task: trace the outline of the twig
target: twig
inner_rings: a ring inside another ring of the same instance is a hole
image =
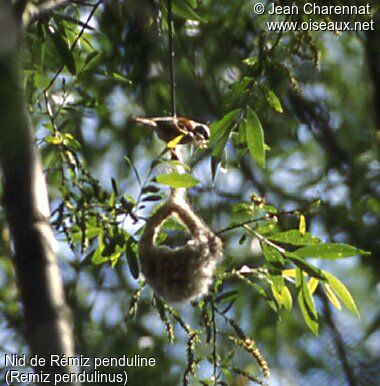
[[[267,58],[271,55],[273,54],[275,48],[276,48],[280,41],[283,35],[284,31],[285,30],[281,30],[278,35],[276,40],[270,49],[267,55]],[[287,15],[284,21],[285,25],[289,18],[289,15]]]
[[[265,217],[260,217],[262,218],[247,220],[247,221],[232,225],[220,230],[215,234],[218,235],[218,236],[229,231],[237,229],[258,221],[264,220],[267,218]]]
[[[211,307],[212,315],[211,319],[213,335],[213,349],[212,353],[213,363],[213,376],[214,384],[217,385],[217,330],[215,316],[215,308],[214,299],[211,299],[210,304],[211,302]]]
[[[86,23],[80,20],[73,17],[71,17],[67,15],[52,13],[53,16],[57,17],[70,22],[74,24],[78,25],[92,31],[96,31],[97,30]]]
[[[274,243],[259,233],[250,228],[246,225],[244,227],[247,231],[255,236],[261,241],[272,247],[282,254],[284,257],[286,253],[286,250],[283,248]]]

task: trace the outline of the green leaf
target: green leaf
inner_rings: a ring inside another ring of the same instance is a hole
[[[87,228],[86,233],[89,240],[91,240],[96,237],[102,232],[102,228],[95,226],[91,225],[87,225]]]
[[[299,268],[304,271],[311,276],[324,280],[326,279],[323,273],[323,271],[309,263],[304,260],[293,253],[291,252],[286,252],[285,254],[288,259],[295,265]]]
[[[86,65],[92,61],[95,57],[99,55],[99,51],[93,51],[89,53],[86,57],[85,61],[85,65]]]
[[[208,147],[212,150],[212,156],[219,160],[221,153],[222,153],[229,138],[229,135],[234,127],[234,124],[240,114],[241,110],[240,109],[236,109],[231,111],[225,115],[219,120],[210,125],[210,129],[211,133]]]
[[[301,311],[301,312],[306,324],[316,337],[317,335],[318,337],[318,322],[314,320],[313,320],[308,311],[305,301],[303,297],[302,292],[300,292],[297,298]]]
[[[185,0],[191,8],[196,8],[198,4],[198,0]]]
[[[270,246],[265,243],[261,243],[263,254],[266,260],[270,263],[277,267],[283,268],[284,264],[284,259],[280,252],[278,251],[274,248]]]
[[[212,181],[214,182],[216,174],[217,169],[220,162],[220,158],[212,156],[211,157],[211,167]]]
[[[278,230],[278,224],[276,220],[266,220],[263,224],[255,228],[255,230],[256,232],[261,234],[262,235],[266,235],[272,233],[277,230]]]
[[[239,240],[239,245],[244,245],[244,243],[245,243],[247,239],[247,235],[245,234],[243,234]]]
[[[167,173],[169,174],[163,174],[156,176],[156,181],[159,183],[175,188],[189,188],[194,186],[201,182],[190,174],[189,174]]]
[[[250,57],[245,59],[241,62],[244,64],[248,66],[252,67],[259,63],[259,58],[257,57]]]
[[[352,246],[345,244],[325,243],[327,244],[321,244],[314,246],[308,246],[297,250],[293,253],[299,257],[308,258],[331,259],[331,260],[336,259],[344,258],[352,256],[361,255],[369,255],[370,253]]]
[[[176,167],[180,166],[181,167],[186,171],[191,171],[191,168],[186,164],[177,160],[165,160],[161,162],[172,167]]]
[[[288,231],[282,232],[274,234],[268,237],[271,241],[297,246],[304,246],[320,244],[321,240],[309,233],[302,234],[299,230],[290,230]]]
[[[304,276],[303,275],[302,271],[298,270],[298,271],[302,273],[302,278],[303,276],[302,283],[302,291],[305,302],[311,315],[313,319],[313,320],[317,320],[317,313],[312,295],[311,294],[308,286]]]
[[[308,285],[310,293],[313,294],[314,294],[315,291],[319,283],[319,279],[315,278],[316,277],[311,277],[309,281],[308,280]]]
[[[296,276],[296,269],[286,269],[282,271],[282,276],[290,278],[295,278]]]
[[[132,207],[136,205],[136,202],[134,198],[127,194],[126,193],[123,197],[123,198],[128,205],[128,206],[132,206]]]
[[[111,183],[113,191],[116,194],[114,195],[118,195],[118,185],[115,179],[111,177]]]
[[[270,214],[277,214],[278,212],[278,210],[274,207],[270,205],[262,205],[264,206],[260,206],[260,210],[261,209]]]
[[[141,201],[144,202],[153,202],[162,200],[163,196],[159,194],[151,194],[144,196]]]
[[[246,143],[246,135],[245,122],[241,120],[239,123],[238,139],[238,143],[242,145],[245,145]]]
[[[137,244],[131,236],[127,241],[126,246],[126,256],[129,268],[130,271],[133,278],[137,280],[139,276],[140,272],[140,271],[137,252]]]
[[[146,185],[141,191],[143,193],[153,193],[157,194],[156,193],[160,192],[161,189],[158,187],[154,185],[150,184]]]
[[[126,83],[130,85],[132,84],[131,80],[128,79],[122,75],[118,73],[114,73],[116,72],[112,73],[112,75],[113,79],[114,79],[121,82]]]
[[[330,284],[331,288],[337,296],[351,313],[356,316],[359,317],[359,313],[355,303],[350,293],[343,283],[333,275],[332,274],[325,271],[323,271],[323,273],[326,277],[329,284]]]
[[[47,29],[49,37],[50,37],[56,49],[64,64],[67,68],[71,74],[76,75],[76,66],[73,54],[69,47],[67,42],[60,33],[52,29],[52,27],[48,27]]]
[[[263,168],[265,167],[265,158],[264,139],[264,135],[262,127],[260,122],[257,116],[253,110],[247,106],[246,134],[246,139],[249,150],[253,158],[260,167]]]
[[[74,150],[78,150],[82,147],[81,146],[80,142],[75,139],[71,134],[67,133],[63,135],[63,144],[68,147]]]
[[[323,287],[328,298],[334,307],[338,309],[339,310],[341,310],[341,306],[339,301],[332,290],[329,284],[323,284]]]
[[[300,215],[299,222],[299,232],[300,232],[302,236],[304,236],[306,232],[306,219],[304,215]]]
[[[236,213],[240,215],[238,216],[247,215],[253,217],[256,213],[256,206],[251,202],[243,202],[241,203],[240,203],[233,205],[232,209],[232,213]],[[241,222],[241,218],[239,218],[239,223]]]
[[[272,294],[280,308],[284,307],[287,311],[291,310],[293,302],[292,297],[290,293],[288,288],[285,286],[285,282],[283,277],[280,271],[272,273],[270,269],[269,273],[269,277],[272,283],[271,284]]]
[[[281,309],[284,306],[285,310],[290,311],[291,310],[293,301],[289,290],[285,285],[282,285],[282,287],[280,287],[274,283],[271,286],[273,296]]]
[[[201,22],[205,22],[205,20],[200,17],[192,8],[188,3],[187,1],[183,0],[176,0],[173,4],[173,13],[180,17],[181,17],[187,20],[195,20]]]
[[[100,245],[95,251],[91,258],[91,260],[94,265],[99,265],[109,261],[109,257],[107,256],[103,256],[102,252],[103,250],[103,249]]]
[[[27,99],[30,103],[34,103],[32,101],[34,92],[36,89],[35,80],[34,78],[35,76],[33,72],[31,74],[26,77],[25,88],[25,93],[27,97]],[[44,44],[41,46],[43,47],[46,45]]]
[[[228,291],[220,294],[215,297],[215,302],[218,303],[226,302],[234,300],[239,293],[239,291],[235,290],[231,290],[233,291]]]
[[[284,307],[287,311],[291,311],[291,310],[293,303],[292,297],[290,292],[288,288],[285,285],[282,291],[282,303]]]
[[[285,285],[284,279],[282,275],[282,271],[280,270],[269,270],[268,274],[269,274],[270,279],[277,290],[281,292]]]
[[[318,327],[317,314],[314,302],[308,286],[305,280],[303,272],[299,268],[296,271],[296,281],[297,297],[300,308],[306,324],[313,333],[314,335],[318,336]]]
[[[114,268],[116,265],[122,253],[120,246],[117,246],[114,252],[109,257],[110,263],[111,261],[111,266]]]
[[[56,145],[61,145],[63,142],[63,138],[60,136],[46,136],[44,139],[45,142],[49,144]]]
[[[128,156],[124,156],[125,161],[128,163],[128,164],[133,170],[135,174],[139,185],[142,186],[142,184],[140,176],[133,162],[132,161]]]
[[[110,196],[109,195],[108,204],[111,208],[115,206],[116,199],[116,195],[115,192],[112,192]]]
[[[271,90],[269,90],[266,97],[268,103],[276,112],[283,113],[283,108],[281,103],[279,99],[275,93]]]

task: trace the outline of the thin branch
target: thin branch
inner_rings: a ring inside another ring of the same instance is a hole
[[[267,219],[267,217],[260,217],[262,218],[248,220],[237,224],[234,224],[218,231],[217,233],[216,231],[216,235],[218,235],[218,236],[222,234],[236,229],[241,228],[252,223]]]
[[[217,329],[215,317],[215,308],[214,299],[210,300],[211,305],[211,309],[212,315],[211,319],[212,327],[213,343],[212,341],[213,347],[212,353],[213,363],[213,376],[214,384],[217,385],[217,334]]]
[[[80,20],[70,16],[56,13],[52,13],[53,16],[68,21],[72,23],[80,26],[91,31],[96,31],[96,29],[85,23]]]
[[[246,225],[244,227],[247,231],[255,236],[261,241],[272,247],[282,254],[284,257],[286,253],[286,250],[283,248],[274,243],[259,233],[250,228]]]
[[[279,33],[276,40],[270,49],[267,54],[267,58],[273,54],[275,49],[278,45],[279,44],[284,32],[284,29],[282,29]],[[290,17],[290,15],[287,15],[284,22],[286,24],[288,20]]]

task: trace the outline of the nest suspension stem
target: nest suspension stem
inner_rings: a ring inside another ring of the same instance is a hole
[[[168,34],[168,50],[169,64],[170,86],[170,109],[172,117],[176,116],[176,109],[175,86],[175,81],[174,58],[173,32],[172,8],[172,0],[167,0],[167,12]]]

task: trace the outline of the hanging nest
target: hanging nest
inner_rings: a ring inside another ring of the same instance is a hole
[[[161,206],[148,220],[139,242],[139,256],[142,272],[155,293],[170,302],[184,302],[200,296],[206,294],[211,283],[216,264],[223,255],[223,243],[194,212],[185,198],[184,192],[177,189],[172,194],[168,201]],[[191,238],[187,243],[180,247],[172,248],[166,245],[156,245],[156,239],[162,225],[170,217],[175,217],[188,228]]]

